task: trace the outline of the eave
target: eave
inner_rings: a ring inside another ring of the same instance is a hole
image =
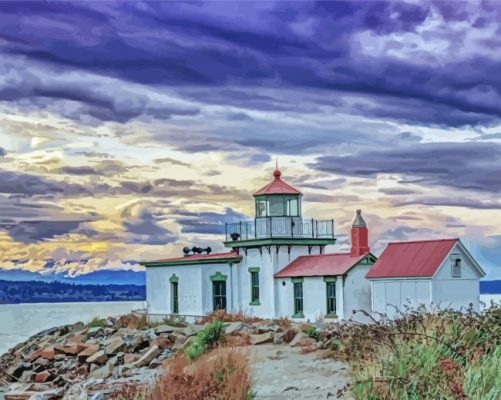
[[[266,238],[262,239],[240,240],[234,241],[230,241],[224,242],[225,247],[232,248],[258,247],[262,246],[279,245],[292,245],[315,246],[322,246],[334,244],[336,242],[336,238]]]
[[[216,258],[208,259],[196,259],[192,260],[188,259],[184,260],[168,261],[158,261],[144,262],[140,262],[140,265],[147,267],[166,267],[187,265],[210,264],[219,264],[238,263],[242,260],[242,256],[237,256],[233,257]]]

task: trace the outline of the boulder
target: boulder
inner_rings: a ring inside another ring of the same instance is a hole
[[[8,371],[9,374],[19,379],[25,371],[30,371],[32,367],[30,363],[22,362],[17,364]]]
[[[167,337],[163,336],[165,334],[162,334],[162,335],[150,341],[150,345],[156,345],[161,349],[171,348],[172,347],[172,343],[170,339]]]
[[[273,343],[275,344],[279,344],[290,343],[293,339],[295,335],[295,331],[292,329],[287,329],[289,330],[283,331],[283,330],[274,334]]]
[[[44,371],[37,373],[35,377],[35,382],[40,383],[44,383],[49,381],[53,379],[53,377],[49,371]]]
[[[302,332],[298,332],[290,342],[289,344],[291,347],[295,347],[302,344],[302,342],[306,341],[307,339],[311,339],[306,333]]]
[[[171,349],[173,352],[178,351],[185,348],[191,341],[192,339],[192,337],[186,337],[181,335],[179,336],[178,336],[174,344]]]
[[[86,359],[87,364],[88,363],[103,364],[107,361],[107,355],[106,355],[104,350],[99,350],[91,356]]]
[[[242,330],[244,326],[244,323],[239,321],[235,321],[237,322],[230,322],[225,328],[225,335],[231,335],[238,332]]]
[[[93,355],[98,351],[99,351],[99,345],[95,344],[88,344],[85,349],[84,349],[79,353],[78,354],[78,359],[82,362],[86,360],[89,357]]]
[[[140,356],[136,354],[125,354],[123,362],[125,363],[123,364],[132,364],[140,358]]]
[[[27,383],[32,382],[36,374],[33,371],[29,370],[24,370],[19,378],[19,382],[23,383]]]
[[[272,331],[271,331],[259,334],[254,334],[250,335],[250,342],[252,345],[256,345],[273,342],[274,337],[274,332]]]
[[[203,325],[188,325],[188,326],[181,331],[181,332],[184,336],[188,337],[196,335],[199,331],[203,329]]]
[[[154,332],[158,335],[164,333],[171,333],[175,331],[176,329],[176,328],[165,324],[163,325],[161,325],[155,328]]]
[[[107,363],[107,364],[97,369],[90,373],[89,378],[94,379],[105,379],[111,376],[114,366],[109,363]]]
[[[225,344],[230,347],[234,347],[245,346],[250,344],[250,340],[249,335],[248,335],[244,333],[239,333],[241,334],[236,334],[229,336],[228,335],[225,339]]]
[[[106,354],[109,355],[117,354],[118,353],[127,350],[127,346],[123,339],[120,337],[115,337],[106,347]]]
[[[40,351],[39,356],[40,357],[41,357],[48,360],[53,360],[55,356],[55,352],[53,347],[47,347]]]
[[[79,352],[78,345],[74,343],[72,344],[64,344],[55,346],[55,351],[61,354],[61,353],[67,355],[77,355]]]
[[[149,365],[150,362],[160,354],[161,350],[155,345],[154,345],[148,349],[137,361],[132,364],[135,368],[139,368],[144,366]]]
[[[34,362],[35,365],[40,365],[38,366],[46,367],[49,363],[50,365],[50,361],[44,358],[41,357],[37,359]]]

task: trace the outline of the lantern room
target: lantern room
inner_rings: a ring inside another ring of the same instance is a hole
[[[268,184],[253,194],[255,201],[255,218],[278,217],[301,217],[301,201],[302,193],[298,190],[281,179],[281,172],[277,167],[273,173],[274,179]]]

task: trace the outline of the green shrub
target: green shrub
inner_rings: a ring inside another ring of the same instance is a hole
[[[370,324],[347,323],[340,326],[331,339],[332,346],[331,357],[346,359],[350,363],[352,377],[351,389],[355,399],[389,400],[448,399],[491,400],[498,399],[501,392],[501,308],[497,305],[479,314],[471,310],[465,313],[453,311],[443,311],[432,313],[409,311],[396,320],[390,320],[384,316]]]
[[[315,339],[315,341],[319,341],[320,340],[320,336],[319,333],[315,327],[311,327],[311,328],[304,329],[303,332],[307,334],[309,337]]]
[[[194,339],[187,347],[185,351],[186,356],[191,360],[195,360],[221,340],[224,335],[223,330],[223,323],[220,319],[208,324],[208,325],[198,332]]]
[[[101,327],[105,327],[106,319],[102,319],[95,317],[88,323],[86,325],[87,328]]]

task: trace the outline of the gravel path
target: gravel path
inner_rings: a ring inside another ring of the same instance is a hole
[[[291,400],[296,399],[339,399],[336,392],[348,382],[348,366],[344,363],[329,359],[327,360],[317,359],[318,353],[301,354],[299,349],[287,346],[267,345],[249,346],[251,364],[253,369],[253,388],[256,395],[255,400],[273,399]],[[353,399],[348,394],[340,398],[344,400]]]

